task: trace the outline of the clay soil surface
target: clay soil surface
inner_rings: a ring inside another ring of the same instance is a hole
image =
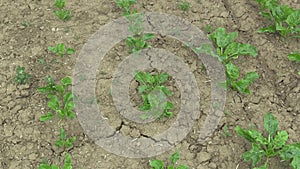
[[[55,164],[62,164],[63,150],[54,145],[59,133],[59,125],[65,128],[68,135],[77,137],[74,147],[68,151],[72,156],[73,169],[149,169],[149,160],[156,158],[168,161],[168,157],[174,152],[175,148],[160,155],[152,158],[134,159],[117,156],[106,151],[94,143],[85,133],[77,120],[65,120],[58,124],[58,120],[43,122],[39,121],[40,116],[48,112],[46,95],[37,92],[37,87],[45,85],[45,78],[49,75],[58,82],[63,77],[72,75],[78,54],[91,35],[97,31],[100,27],[122,16],[122,12],[113,1],[105,0],[68,0],[66,7],[75,15],[70,21],[64,22],[55,17],[53,13],[53,2],[36,0],[16,0],[8,1],[0,0],[0,119],[0,169],[34,169],[45,160]],[[197,144],[197,138],[206,115],[209,110],[210,94],[210,85],[208,77],[201,61],[197,60],[194,53],[182,44],[170,38],[157,36],[150,42],[153,47],[166,49],[183,58],[195,75],[201,95],[201,117],[184,140],[176,146],[180,153],[180,163],[196,169],[251,169],[250,163],[244,162],[241,155],[250,148],[250,144],[235,134],[234,127],[238,125],[247,128],[251,127],[259,130],[263,129],[263,115],[270,111],[279,121],[280,129],[286,130],[289,134],[289,142],[300,142],[300,85],[300,78],[297,74],[300,65],[289,61],[287,55],[292,52],[300,49],[300,42],[296,39],[285,41],[277,35],[261,34],[257,33],[258,29],[269,24],[266,20],[259,15],[259,8],[255,1],[243,0],[188,0],[191,4],[190,11],[181,11],[177,6],[178,0],[139,0],[135,6],[139,11],[168,13],[184,18],[202,30],[209,24],[214,28],[223,27],[230,31],[239,31],[238,41],[242,43],[249,43],[257,47],[259,54],[256,58],[252,57],[241,57],[235,61],[243,74],[250,71],[255,71],[261,76],[249,89],[253,92],[249,95],[242,95],[230,90],[227,93],[227,101],[225,106],[226,116],[222,119],[213,135],[206,143],[201,145]],[[126,57],[128,49],[124,42],[111,49],[104,61],[98,75],[96,92],[99,103],[109,112],[115,110],[110,99],[109,91],[110,87],[112,70]],[[165,130],[172,121],[154,123],[147,126],[136,125],[123,119],[119,115],[106,113],[111,125],[119,129],[121,133],[134,137],[153,134]],[[64,57],[59,57],[52,54],[47,50],[48,46],[53,46],[58,43],[63,43],[67,46],[75,49],[77,53]],[[32,77],[29,84],[23,85],[16,85],[13,81],[18,64],[23,66]],[[270,169],[285,169],[290,168],[289,163],[276,158],[270,161]],[[299,0],[280,1],[295,8],[300,8]],[[178,86],[174,85],[175,96],[179,97]],[[229,135],[224,136],[224,126],[228,126]],[[174,102],[180,102],[175,97]]]

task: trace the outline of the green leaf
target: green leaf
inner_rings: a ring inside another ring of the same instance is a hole
[[[295,51],[293,54],[289,54],[288,57],[290,61],[295,61],[300,62],[300,53]]]
[[[75,53],[75,50],[71,48],[67,48],[66,52],[69,56],[70,55]]]
[[[240,44],[236,42],[233,42],[231,43],[227,46],[225,51],[224,54],[226,57],[222,60],[221,61],[229,59],[228,57],[231,57],[239,55],[239,48]]]
[[[259,78],[259,75],[257,73],[253,72],[250,72],[246,74],[244,78],[236,82],[236,81],[231,82],[231,85],[233,89],[238,91],[239,92],[243,94],[250,94],[250,90],[247,88],[249,87],[251,83],[253,83],[255,79]]]
[[[51,120],[53,118],[53,114],[50,112],[48,112],[47,115],[44,115],[40,117],[40,121],[44,122],[45,121]]]
[[[231,43],[237,38],[238,34],[237,32],[227,33],[225,33],[225,28],[218,28],[216,31],[209,35],[209,38],[214,41],[217,45],[218,47],[223,48],[224,48]]]
[[[257,49],[253,46],[249,44],[241,44],[239,45],[238,54],[240,55],[244,55],[257,56],[258,54]]]
[[[280,157],[284,160],[289,160],[296,156],[300,157],[300,147],[299,143],[293,143],[295,144],[285,145],[279,152]]]
[[[267,113],[264,117],[264,126],[265,130],[269,133],[269,135],[273,137],[276,133],[278,130],[278,122],[274,116],[271,113]]]
[[[143,40],[146,41],[154,38],[154,34],[150,33],[147,33],[143,35]]]
[[[297,10],[296,10],[289,15],[286,20],[287,24],[291,27],[299,26],[300,24],[300,9],[299,9]]]
[[[173,95],[172,91],[168,89],[168,88],[164,86],[160,86],[160,89],[168,96],[172,96]]]
[[[195,53],[203,53],[214,57],[218,57],[218,55],[216,53],[214,48],[212,44],[208,44],[204,43],[205,44],[201,44],[201,46],[197,48],[193,49],[197,52]]]
[[[148,86],[144,85],[142,85],[138,87],[138,91],[139,93],[143,93],[148,90]]]
[[[275,137],[272,143],[273,144],[273,148],[275,149],[279,149],[283,147],[286,143],[286,142],[288,139],[288,133],[286,131],[282,131],[278,133]]]
[[[170,160],[172,165],[175,165],[177,161],[178,161],[180,156],[179,157],[179,152],[177,149],[175,153],[174,153],[170,156]]]
[[[276,31],[276,27],[274,26],[269,26],[267,27],[261,28],[257,31],[260,33],[275,33]]]
[[[55,90],[60,93],[64,93],[65,90],[63,86],[59,84],[60,85],[56,85],[55,88]]]
[[[256,166],[261,160],[262,158],[265,154],[264,150],[262,150],[259,144],[252,143],[252,148],[251,150],[244,153],[243,156],[244,160],[247,161],[252,161],[252,166]]]
[[[165,108],[165,110],[170,110],[174,109],[174,106],[171,102],[167,102]]]
[[[159,84],[163,84],[164,83],[168,80],[169,76],[167,73],[160,73],[162,74],[158,74],[158,82]]]
[[[65,86],[71,85],[72,83],[72,82],[71,78],[67,76],[68,77],[64,77],[61,81],[61,83]]]
[[[71,156],[71,155],[67,153],[65,159],[64,166],[63,164],[63,169],[72,169]]]
[[[57,96],[53,95],[52,96],[48,102],[48,106],[51,110],[55,111],[59,109],[60,108],[60,104]]]
[[[176,169],[188,169],[190,168],[184,165],[179,165],[179,167],[178,165]]]
[[[151,169],[164,169],[165,166],[163,161],[161,160],[151,160],[150,163]]]
[[[64,93],[63,100],[66,104],[67,103],[73,100],[73,93],[71,92],[67,92],[65,95]]]
[[[226,69],[226,73],[229,78],[233,80],[235,80],[239,78],[239,76],[240,76],[238,67],[233,64],[230,62],[229,63],[225,65]]]
[[[300,169],[300,156],[295,156],[292,161],[291,164],[291,165],[293,168],[294,169]]]
[[[245,130],[239,126],[237,126],[236,125],[235,130],[239,136],[243,137],[244,138],[250,142],[253,143],[254,143],[257,141],[252,137],[251,132],[250,134],[248,130]]]

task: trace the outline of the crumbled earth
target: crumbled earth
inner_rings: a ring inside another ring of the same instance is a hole
[[[54,164],[60,164],[63,160],[63,150],[58,148],[54,145],[58,135],[60,126],[64,127],[68,135],[77,137],[74,147],[68,150],[72,157],[72,161],[74,169],[122,169],[145,169],[150,168],[148,163],[151,158],[139,159],[133,159],[117,156],[106,151],[94,143],[85,133],[77,120],[68,120],[60,122],[56,119],[48,122],[39,122],[40,116],[48,112],[46,96],[37,92],[36,87],[45,85],[45,78],[49,75],[58,81],[65,76],[71,76],[78,54],[91,35],[104,25],[122,16],[122,12],[113,1],[96,0],[82,1],[67,1],[66,7],[74,13],[74,17],[70,21],[64,22],[56,18],[53,13],[53,2],[36,0],[16,1],[8,1],[0,0],[0,7],[0,99],[0,144],[0,169],[28,169],[37,168],[44,160]],[[229,90],[227,94],[227,102],[225,106],[226,115],[219,124],[217,129],[213,135],[205,144],[199,145],[197,141],[203,120],[209,110],[210,95],[210,87],[209,78],[201,62],[195,58],[193,53],[182,44],[167,37],[156,36],[150,46],[164,48],[183,58],[193,71],[197,80],[201,94],[201,112],[204,117],[200,118],[186,138],[176,146],[180,153],[180,159],[178,163],[185,164],[196,169],[250,169],[252,164],[244,162],[240,155],[251,147],[245,140],[237,136],[233,129],[237,124],[245,128],[252,127],[263,130],[263,115],[267,112],[273,113],[279,121],[280,129],[286,130],[289,134],[289,142],[300,142],[298,127],[300,123],[300,78],[296,72],[300,69],[300,65],[289,61],[286,56],[292,52],[299,49],[299,40],[295,39],[284,40],[277,35],[261,34],[256,33],[258,29],[269,23],[259,15],[259,9],[255,1],[241,0],[221,0],[211,1],[189,0],[192,8],[188,11],[182,11],[176,6],[179,1],[163,0],[140,0],[135,7],[140,11],[159,12],[176,15],[186,19],[199,28],[204,30],[209,24],[214,28],[223,27],[230,31],[239,31],[238,42],[249,43],[257,47],[260,54],[256,57],[241,57],[234,62],[240,67],[242,74],[251,71],[257,71],[261,77],[251,86],[251,95],[245,96]],[[112,126],[118,127],[121,133],[134,137],[166,129],[163,122],[154,125],[140,126],[125,120],[114,114],[107,114]],[[113,69],[127,54],[125,43],[121,43],[108,53],[103,62],[102,69],[109,68]],[[98,74],[98,86],[96,90],[97,98],[103,105],[112,106],[108,99],[111,76],[103,74]],[[59,57],[52,54],[47,50],[48,46],[53,46],[58,43],[65,43],[67,47],[75,48],[76,53],[69,56]],[[30,83],[25,85],[16,85],[13,81],[18,64],[25,67],[27,72],[32,75]],[[276,169],[289,168],[289,164],[279,159],[271,159],[269,168]],[[166,161],[176,148],[154,158]],[[295,8],[300,8],[299,0],[281,1]],[[224,125],[228,126],[229,136],[224,136]]]

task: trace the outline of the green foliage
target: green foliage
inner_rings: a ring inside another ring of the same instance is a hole
[[[267,137],[264,137],[263,134],[253,129],[245,130],[238,126],[235,129],[237,134],[241,136],[247,140],[252,144],[252,149],[244,153],[243,157],[245,161],[252,161],[252,166],[256,166],[261,163],[265,156],[266,160],[261,167],[253,169],[267,169],[268,164],[268,160],[271,158],[279,155],[282,159],[287,161],[291,159],[291,166],[295,169],[300,169],[300,143],[286,144],[288,137],[288,133],[285,131],[278,131],[278,122],[272,114],[268,113],[264,116],[264,128],[267,133]]]
[[[146,41],[150,39],[153,39],[154,37],[154,35],[150,33],[146,33],[148,34],[144,34],[140,36],[135,37],[133,36],[128,36],[126,40],[126,43],[129,48],[130,48],[133,53],[135,53],[141,50],[146,48],[150,48],[151,47]]]
[[[272,25],[259,29],[259,32],[262,33],[266,32],[273,33],[277,32],[284,37],[290,36],[300,38],[300,9],[294,9],[285,5],[280,5],[280,3],[276,0],[256,0],[261,7],[263,11],[259,13],[273,23],[272,24]]]
[[[176,167],[175,168],[176,163],[179,159],[180,158],[178,150],[176,150],[176,152],[170,156],[170,163],[167,168],[170,169],[188,169],[190,168],[185,165],[179,165]],[[165,169],[166,165],[165,164],[162,160],[151,160],[150,163],[151,169]]]
[[[190,5],[192,5],[188,2],[186,1],[181,1],[178,5],[177,4],[178,8],[184,11],[188,11],[190,9]]]
[[[293,61],[300,62],[300,53],[295,51],[293,54],[289,54],[288,57],[290,61]],[[299,76],[300,74],[300,69],[298,72]]]
[[[63,128],[60,128],[60,131],[59,138],[56,142],[55,144],[57,147],[64,148],[72,148],[73,146],[73,144],[76,140],[76,136],[74,136],[70,138],[68,138]]]
[[[226,70],[227,80],[225,86],[230,87],[235,90],[243,94],[250,94],[249,85],[253,83],[255,79],[259,78],[258,74],[254,72],[250,72],[246,74],[244,78],[240,78],[240,72],[238,67],[232,63],[232,60],[237,59],[241,55],[249,55],[254,57],[258,55],[256,48],[249,44],[244,44],[236,42],[235,41],[238,36],[238,32],[226,33],[225,28],[219,28],[207,36],[214,42],[217,48],[216,55],[211,44],[204,44],[198,48],[196,48],[197,51],[211,55],[218,58],[225,66]]]
[[[147,40],[153,39],[154,37],[155,36],[151,33],[145,33],[144,34],[142,25],[143,23],[143,14],[139,13],[135,13],[127,16],[126,17],[129,22],[129,25],[128,29],[133,35],[127,37],[126,40],[126,44],[130,49],[132,53],[135,53],[143,49],[152,47],[148,44],[147,45]]]
[[[124,10],[123,15],[125,16],[129,15],[134,14],[138,11],[135,9],[132,11],[131,10],[131,6],[135,3],[137,3],[137,0],[115,0],[115,2],[118,6],[120,8]]]
[[[66,77],[61,80],[61,84],[55,84],[54,80],[49,76],[47,78],[48,85],[44,87],[38,87],[38,91],[42,93],[46,93],[49,100],[48,102],[48,106],[52,112],[48,112],[47,114],[40,117],[41,122],[42,121],[46,121],[52,119],[54,116],[53,112],[54,112],[59,115],[60,119],[69,118],[75,118],[75,114],[73,111],[74,106],[73,97],[73,93],[70,91],[68,91],[68,88],[71,84],[71,79],[70,77]]]
[[[41,164],[40,164],[38,169],[70,169],[74,168],[72,166],[71,159],[71,155],[67,153],[66,154],[63,166],[60,168],[58,165],[52,164],[53,165],[45,163]]]
[[[148,112],[140,117],[143,119],[145,119],[149,117],[149,111],[152,110],[150,111],[156,110],[153,112],[156,117],[160,118],[164,116],[169,118],[173,116],[173,112],[170,110],[174,109],[174,105],[170,102],[164,102],[165,99],[166,101],[166,96],[172,96],[173,94],[164,84],[168,80],[169,76],[167,73],[159,73],[152,75],[151,73],[147,72],[145,73],[140,71],[136,71],[134,76],[135,80],[139,82],[141,84],[138,88],[138,92],[142,95],[143,102],[144,103],[138,107],[142,111]],[[159,109],[162,107],[163,112],[159,112]]]
[[[54,10],[54,14],[60,19],[64,21],[69,20],[73,17],[73,16],[69,10],[64,9],[65,3],[66,3],[65,0],[54,0],[54,5],[57,9],[58,7],[58,10]]]
[[[20,84],[25,84],[29,83],[29,79],[33,77],[31,75],[26,73],[25,70],[25,68],[18,65],[16,72],[16,76],[14,78],[15,83]]]
[[[76,52],[75,51],[75,50],[71,48],[66,48],[64,44],[65,43],[60,43],[56,45],[57,46],[51,47],[52,46],[48,47],[48,49],[49,51],[61,57],[63,57],[65,55],[70,55]]]

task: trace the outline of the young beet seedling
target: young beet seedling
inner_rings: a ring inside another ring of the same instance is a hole
[[[70,169],[74,168],[72,166],[71,159],[71,155],[67,153],[66,154],[63,166],[61,168],[57,165],[53,164],[52,165],[47,163],[40,164],[38,169]]]
[[[59,138],[56,142],[55,144],[57,147],[69,149],[73,147],[73,144],[76,140],[76,136],[74,136],[70,138],[68,138],[63,128],[60,128],[60,131]]]
[[[238,35],[238,32],[226,33],[226,30],[223,28],[219,28],[215,30],[215,31],[208,35],[209,39],[212,40],[217,48],[217,54],[214,53],[213,47],[209,44],[205,44],[196,49],[196,51],[208,54],[218,58],[225,66],[226,70],[227,79],[226,83],[226,87],[230,87],[234,90],[238,91],[239,93],[246,94],[250,94],[249,85],[253,83],[255,79],[259,78],[259,75],[255,72],[250,72],[246,74],[244,78],[240,79],[240,73],[239,68],[232,63],[232,60],[237,59],[241,55],[249,55],[254,57],[258,55],[256,48],[249,44],[245,44],[234,42]]]
[[[252,161],[252,166],[256,169],[268,169],[268,163],[269,159],[276,156],[280,156],[283,160],[290,161],[291,159],[291,166],[295,169],[300,169],[300,143],[286,144],[286,142],[288,139],[288,133],[285,131],[278,131],[278,122],[272,114],[268,113],[264,116],[264,127],[267,133],[267,137],[264,137],[262,133],[252,129],[248,130],[242,129],[241,127],[237,126],[235,129],[238,135],[242,136],[252,144],[252,149],[244,153],[243,157],[245,161]],[[255,166],[259,165],[264,157],[267,160],[259,167],[255,167]]]
[[[300,63],[300,53],[298,52],[294,52],[293,54],[289,54],[288,57],[290,61],[295,61]],[[300,75],[300,69],[298,72],[298,75]]]
[[[280,5],[280,3],[276,0],[256,0],[261,7],[263,11],[259,13],[272,22],[272,25],[270,26],[259,29],[259,32],[262,33],[266,32],[270,33],[274,33],[278,32],[281,36],[285,37],[290,36],[298,38],[300,38],[300,9],[293,9],[285,5]]]
[[[69,10],[64,9],[65,4],[65,0],[56,0],[54,1],[54,5],[57,9],[58,7],[58,10],[55,10],[54,13],[58,18],[64,21],[66,20],[70,20],[73,16]]]
[[[190,9],[190,5],[192,5],[188,2],[186,1],[181,1],[178,5],[177,4],[178,8],[184,11],[188,11]]]
[[[174,105],[170,102],[166,101],[166,96],[172,96],[173,94],[167,87],[163,85],[168,80],[169,76],[167,73],[159,73],[152,75],[151,73],[147,72],[145,73],[140,71],[136,71],[134,77],[136,81],[140,83],[140,85],[138,88],[138,92],[142,95],[143,103],[139,108],[142,111],[148,112],[140,117],[143,119],[147,119],[150,116],[149,111],[157,110],[159,111],[160,107],[158,106],[163,106],[162,111],[164,112],[150,112],[155,114],[153,115],[158,118],[162,118],[164,116],[169,118],[173,116],[173,112],[169,111],[173,109],[174,109]],[[165,102],[163,103],[160,102]]]
[[[126,17],[129,22],[129,26],[128,29],[133,35],[127,37],[126,40],[126,44],[130,49],[132,53],[134,53],[138,52],[143,49],[152,47],[148,44],[147,45],[147,40],[153,39],[154,37],[155,36],[151,33],[145,33],[144,34],[142,25],[143,23],[143,19],[144,15],[140,13],[136,13],[126,16]]]
[[[25,68],[18,65],[16,72],[16,75],[14,79],[15,83],[20,84],[25,84],[29,83],[29,79],[33,77],[31,75],[26,73],[25,70]]]
[[[73,93],[70,91],[68,91],[68,88],[71,84],[71,79],[70,77],[66,77],[61,80],[61,84],[55,84],[54,80],[50,77],[48,76],[47,80],[48,84],[47,86],[43,87],[39,87],[37,90],[42,93],[46,93],[49,100],[48,102],[48,106],[52,112],[48,112],[47,114],[40,117],[40,121],[46,121],[52,119],[54,116],[53,112],[54,112],[59,115],[60,119],[71,118],[71,119],[75,118],[75,114],[73,111],[74,106],[73,97]]]
[[[135,9],[132,11],[131,10],[131,6],[135,3],[137,3],[137,0],[115,0],[115,2],[118,6],[120,8],[124,10],[123,15],[125,16],[129,15],[134,14],[138,11]]]
[[[147,40],[153,39],[154,37],[154,35],[150,33],[145,34],[136,36],[128,36],[126,40],[126,45],[131,49],[132,53],[135,53],[143,49],[149,48],[151,47],[148,43],[147,45]]]
[[[170,156],[170,165],[168,165],[168,169],[190,169],[185,165],[179,165],[176,167],[175,168],[176,164],[176,163],[179,159],[179,153],[177,149],[176,152]],[[161,160],[151,160],[150,163],[151,169],[165,169],[165,167],[167,167],[163,161]]]
[[[70,55],[76,52],[75,51],[75,50],[71,48],[66,48],[64,44],[65,43],[61,43],[59,44],[55,45],[57,46],[51,47],[52,46],[48,47],[48,49],[49,51],[61,57],[63,57],[65,55]]]

